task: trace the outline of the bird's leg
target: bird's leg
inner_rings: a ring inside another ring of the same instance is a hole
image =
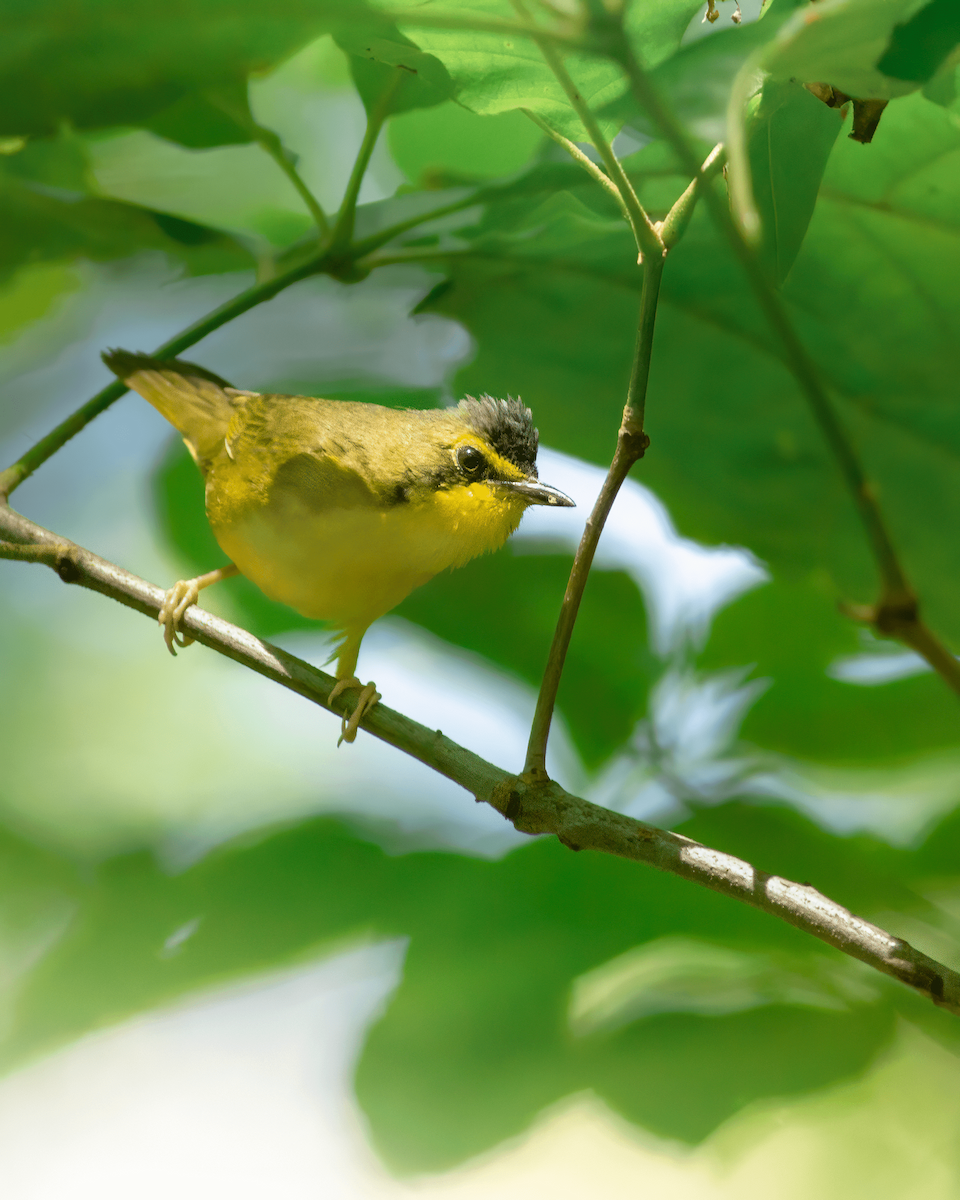
[[[338,743],[338,747],[345,741],[351,744],[355,739],[360,722],[366,714],[381,698],[373,682],[363,685],[355,675],[360,645],[367,627],[363,625],[346,630],[344,640],[336,652],[337,663],[336,682],[328,698],[328,706],[332,708],[335,700],[346,690],[358,690],[360,695],[351,715],[342,714],[342,731]]]
[[[337,679],[328,699],[328,705],[332,707],[334,701],[343,691],[357,689],[360,693],[356,706],[349,718],[345,713],[342,717],[342,731],[338,743],[338,747],[345,741],[351,744],[355,739],[359,724],[369,710],[382,698],[372,680],[364,686],[356,676]]]
[[[238,573],[238,568],[233,564],[222,567],[190,580],[180,580],[167,591],[158,615],[158,622],[163,628],[164,639],[168,649],[172,655],[176,656],[176,646],[185,647],[193,643],[193,638],[180,632],[179,623],[187,607],[198,602],[200,590]]]

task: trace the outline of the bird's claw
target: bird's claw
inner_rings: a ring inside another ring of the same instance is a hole
[[[194,639],[180,631],[179,624],[188,606],[198,603],[199,595],[199,588],[197,579],[179,581],[167,591],[158,615],[158,623],[162,626],[165,644],[172,655],[176,656],[176,646],[185,647],[193,643]]]
[[[357,689],[360,693],[356,706],[349,718],[345,713],[342,717],[342,732],[337,744],[338,748],[343,742],[354,743],[360,723],[368,712],[381,698],[381,694],[377,691],[374,682],[363,685],[356,676],[336,681],[328,699],[328,704],[331,708],[335,699],[344,691],[350,689]]]

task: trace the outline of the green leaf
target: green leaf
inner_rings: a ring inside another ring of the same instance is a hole
[[[780,79],[795,78],[803,82],[825,82],[852,97],[889,99],[911,93],[928,75],[912,80],[896,72],[904,68],[906,60],[893,56],[894,71],[886,74],[880,64],[892,43],[895,29],[916,17],[929,0],[834,0],[834,2],[800,9],[783,28],[763,58],[762,65]]]
[[[756,746],[806,760],[862,768],[900,762],[921,754],[960,746],[960,725],[955,698],[936,675],[929,673],[865,687],[828,676],[827,671],[838,660],[864,653],[858,626],[838,612],[827,588],[812,581],[804,585],[768,584],[737,600],[717,616],[709,642],[699,661],[704,668],[720,670],[753,665],[752,677],[771,681],[744,718],[741,735]]]
[[[913,15],[911,19],[894,27],[888,47],[877,64],[877,69],[889,76],[914,82],[924,82],[932,77],[960,42],[960,11],[951,0],[931,0],[928,4]]]
[[[785,16],[775,13],[758,22],[718,30],[681,48],[650,71],[651,83],[676,117],[700,138],[710,143],[727,139],[727,123],[731,86],[746,63],[773,39]],[[629,91],[604,109],[606,115],[618,118],[636,130],[654,138],[662,136],[662,132]],[[634,40],[635,53],[642,54],[642,43]]]
[[[249,109],[246,84],[242,82],[203,94],[190,94],[143,122],[144,127],[159,136],[189,148],[204,148],[223,145],[246,144],[253,139],[252,127],[253,119]]]
[[[176,226],[165,225],[166,218],[143,208],[94,197],[51,194],[52,189],[26,181],[0,170],[0,272],[11,273],[26,263],[61,262],[84,258],[96,261],[111,261],[146,250],[159,250],[181,261],[192,274],[249,269],[250,256],[230,239],[217,232],[183,222]]]
[[[0,133],[10,135],[43,135],[55,132],[64,121],[82,129],[139,124],[160,116],[180,104],[195,105],[207,88],[238,85],[251,72],[272,66],[306,43],[346,21],[376,19],[362,0],[276,0],[267,7],[252,0],[210,0],[185,8],[163,8],[143,0],[105,0],[77,7],[62,0],[38,0],[6,14],[0,65],[6,84],[0,104]]]
[[[822,103],[797,83],[768,80],[762,89],[755,112],[747,127],[748,148],[751,176],[755,180],[754,197],[761,220],[761,239],[757,250],[775,286],[781,285],[792,267],[804,239],[816,202],[821,180],[842,122],[839,113]]]
[[[441,60],[429,53],[425,53],[396,29],[386,30],[381,22],[371,29],[354,26],[339,30],[335,39],[340,48],[349,54],[354,81],[368,114],[379,108],[383,97],[392,86],[397,89],[390,94],[388,112],[397,114],[416,109],[428,108],[449,99],[454,91],[454,84]]]
[[[515,173],[526,165],[543,139],[539,130],[519,112],[509,112],[482,118],[453,101],[433,107],[406,113],[391,120],[387,132],[388,141],[394,160],[411,182],[418,184],[422,179],[428,186],[434,179],[456,176],[466,181]]]
[[[473,31],[432,29],[402,25],[404,32],[445,65],[453,81],[455,99],[464,107],[480,115],[494,115],[525,107],[534,111],[555,128],[578,141],[588,140],[585,129],[572,111],[566,97],[535,44],[528,39]],[[571,54],[564,61],[583,98],[596,111],[624,91],[622,73],[611,63],[597,57]],[[471,14],[516,22],[516,13],[508,0],[472,0],[468,8],[456,0],[442,0],[430,6],[433,13],[448,13],[468,21]],[[604,134],[612,137],[620,126],[614,122],[605,123]]]

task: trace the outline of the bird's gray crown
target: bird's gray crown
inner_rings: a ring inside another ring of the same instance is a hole
[[[479,399],[469,396],[459,402],[458,408],[466,422],[492,446],[500,456],[515,465],[526,475],[536,478],[536,459],[538,447],[538,430],[534,427],[531,410],[518,399],[497,399],[483,394]]]

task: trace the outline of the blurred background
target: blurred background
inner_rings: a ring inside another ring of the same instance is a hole
[[[197,645],[171,659],[151,622],[36,567],[3,560],[0,569],[0,1188],[4,1197],[397,1196],[953,1197],[960,1193],[960,1040],[955,1019],[772,919],[635,865],[576,856],[549,840],[530,841],[454,785],[366,735],[337,751],[335,719]],[[643,462],[624,489],[604,534],[552,734],[550,772],[570,790],[806,881],[954,967],[960,962],[958,735],[954,702],[917,657],[859,631],[837,615],[829,567],[792,574],[769,564],[769,530],[743,546],[703,540],[713,476],[675,525]],[[576,510],[531,512],[505,552],[428,585],[366,635],[358,673],[375,679],[388,704],[506,767],[519,765],[566,572],[611,449],[623,372],[585,354],[567,394],[550,383],[566,366],[568,325],[525,327],[532,365],[512,385],[490,329],[532,319],[507,280],[495,321],[437,288],[454,273],[440,253],[384,264],[358,284],[312,277],[220,329],[186,355],[238,385],[421,407],[452,402],[467,390],[520,391],[541,427],[540,476],[576,498]],[[272,271],[313,220],[289,180],[256,142],[190,146],[160,127],[63,128],[5,151],[3,182],[14,215],[21,187],[41,204],[115,204],[152,220],[158,242],[122,248],[120,208],[103,208],[75,238],[47,236],[46,212],[14,224],[0,302],[0,463],[9,463],[110,379],[98,356],[106,346],[147,351]],[[141,397],[125,395],[16,491],[16,509],[162,587],[222,561],[202,516],[202,484],[177,437]],[[360,222],[385,223],[377,207],[422,192],[566,168],[560,151],[517,111],[481,116],[450,100],[390,117],[362,186]],[[300,175],[328,213],[336,211],[366,125],[348,54],[325,34],[249,81],[250,111],[294,153]],[[329,656],[330,636],[236,580],[204,594],[203,605],[318,665]],[[655,367],[650,419],[656,457],[658,405],[684,383],[671,366]],[[692,12],[680,52],[732,29],[727,11],[716,28]],[[829,245],[827,226],[800,252],[798,288]],[[685,490],[666,427],[662,495]],[[640,129],[620,133],[619,153],[658,153]],[[782,429],[777,469],[807,453]],[[831,160],[835,190],[849,174],[846,138]],[[718,499],[716,524],[733,542],[746,523],[725,518]],[[668,313],[660,353],[677,353]]]

